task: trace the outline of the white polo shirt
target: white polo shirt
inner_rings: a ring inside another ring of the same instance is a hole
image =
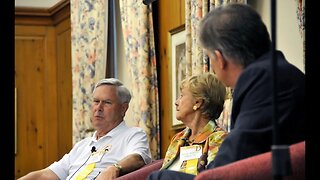
[[[91,179],[97,176],[100,171],[113,164],[118,162],[130,154],[138,153],[143,159],[146,164],[151,163],[151,155],[148,140],[145,132],[141,128],[135,127],[128,127],[124,121],[104,136],[97,140],[96,139],[96,132],[94,132],[93,136],[84,139],[75,144],[69,153],[64,155],[59,161],[55,162],[48,167],[50,169],[61,179],[68,179],[76,177],[77,173],[81,172],[86,166],[93,146],[95,146],[96,151],[107,149],[99,162],[96,163],[96,166],[93,171],[89,174],[87,178]]]

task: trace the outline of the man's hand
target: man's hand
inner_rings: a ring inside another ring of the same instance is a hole
[[[97,178],[97,180],[105,180],[105,179],[109,180],[114,179],[120,176],[136,170],[140,168],[146,164],[140,155],[135,153],[136,154],[131,154],[127,156],[120,161],[118,163],[118,167],[114,165],[111,165],[104,169]]]
[[[119,177],[120,173],[120,170],[116,167],[112,165],[108,167],[102,171],[96,179],[97,180],[112,180],[118,177]]]

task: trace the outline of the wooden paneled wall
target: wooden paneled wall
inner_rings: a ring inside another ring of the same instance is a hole
[[[173,130],[171,127],[171,114],[172,110],[171,107],[175,100],[171,98],[171,83],[170,70],[170,63],[168,56],[168,43],[169,31],[182,25],[185,24],[185,0],[157,0],[158,6],[158,18],[155,23],[158,23],[159,41],[155,43],[159,43],[160,57],[160,101],[161,105],[160,114],[161,140],[161,157],[163,158],[171,139],[176,132],[181,130]]]
[[[57,96],[58,104],[57,108],[58,118],[58,154],[59,160],[67,152],[71,151],[72,145],[72,73],[71,68],[72,70],[71,63],[71,37],[70,18],[63,21],[56,26],[57,63]]]
[[[15,12],[15,86],[17,91],[16,98],[16,130],[15,178],[18,178],[32,171],[44,168],[60,158],[72,148],[72,99],[71,66],[71,49],[70,6],[68,1],[61,1],[63,2],[50,9],[17,8]]]
[[[15,170],[17,176],[25,174],[29,171],[42,167],[55,160],[57,153],[57,121],[56,76],[55,53],[49,53],[55,51],[54,29],[49,27],[25,27],[17,26],[15,29],[15,85],[17,92],[17,115],[16,113],[17,139],[15,161]]]

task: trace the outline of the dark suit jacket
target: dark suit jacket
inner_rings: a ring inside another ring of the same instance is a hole
[[[234,89],[233,100],[233,104],[231,116],[231,131],[222,144],[214,161],[209,164],[207,168],[212,168],[224,165],[235,161],[266,152],[271,150],[273,125],[272,126],[273,116],[273,94],[271,57],[271,53],[267,53],[245,68],[243,72],[240,76]],[[301,141],[305,139],[305,75],[296,67],[288,63],[283,54],[278,51],[277,56],[277,102],[278,109],[277,113],[279,125],[280,144],[289,145]]]

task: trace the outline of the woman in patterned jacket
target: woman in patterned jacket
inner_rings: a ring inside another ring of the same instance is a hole
[[[183,80],[180,85],[180,95],[175,102],[176,108],[176,119],[182,122],[186,127],[185,129],[175,135],[172,139],[165,156],[161,169],[165,169],[183,172],[196,175],[205,168],[206,165],[214,159],[219,147],[227,134],[227,131],[219,127],[215,120],[219,118],[223,108],[226,92],[225,86],[221,82],[217,80],[214,74],[210,73],[205,73],[192,76]]]

